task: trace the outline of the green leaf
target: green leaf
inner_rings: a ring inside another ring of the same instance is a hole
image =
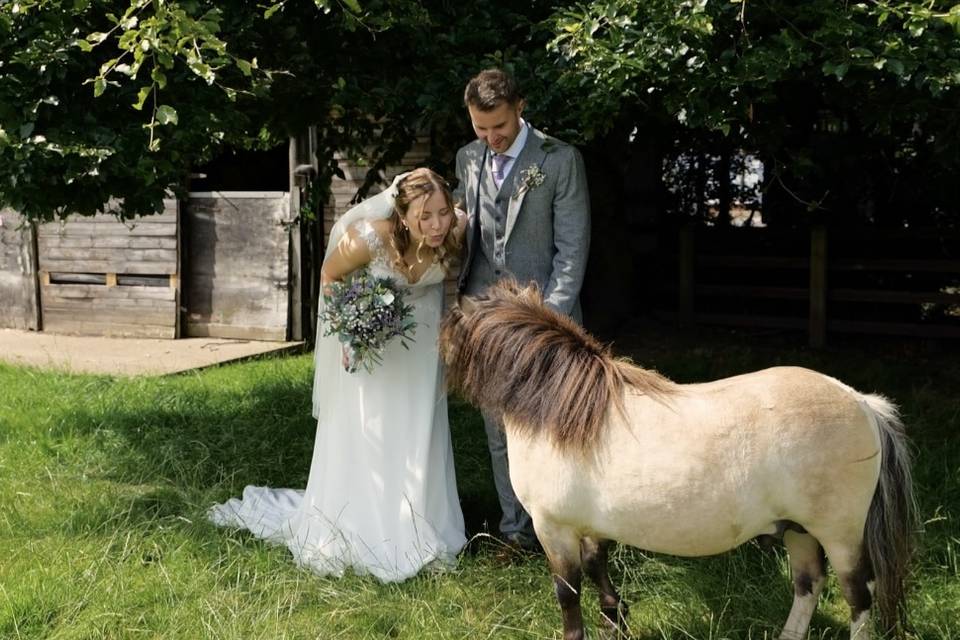
[[[905,69],[903,62],[897,59],[889,59],[886,64],[886,68],[893,73],[898,76],[903,77]]]
[[[283,3],[278,3],[273,5],[266,9],[264,13],[264,18],[267,19],[271,18],[275,13],[283,8]]]
[[[134,109],[141,110],[143,106],[153,87],[152,85],[146,85],[141,87],[137,96],[137,100],[133,104]]]
[[[104,93],[106,86],[106,82],[105,78],[101,77],[97,77],[94,82],[94,97],[99,97]]]
[[[252,76],[251,64],[245,60],[241,59],[237,59],[235,62],[237,66],[245,76]]]
[[[844,77],[849,69],[849,64],[845,63],[838,64],[828,61],[822,65],[822,72],[826,75],[834,75],[839,80],[843,80]]]
[[[362,12],[362,10],[358,0],[342,0],[345,6],[353,13],[358,14]]]
[[[157,85],[158,89],[162,89],[166,87],[167,81],[166,76],[160,68],[154,67],[151,72],[151,78]]]
[[[161,125],[171,124],[178,125],[178,115],[175,109],[168,105],[162,105],[157,109],[156,118]]]

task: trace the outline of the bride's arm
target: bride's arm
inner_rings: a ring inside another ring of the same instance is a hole
[[[321,286],[326,294],[328,285],[335,281],[342,280],[346,275],[370,262],[371,254],[367,243],[356,229],[351,227],[344,234],[333,251],[324,261],[321,267]]]

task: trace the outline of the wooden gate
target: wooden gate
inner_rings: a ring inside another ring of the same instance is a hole
[[[121,223],[113,215],[99,214],[91,217],[71,216],[63,224],[55,222],[37,225],[39,274],[41,297],[41,321],[43,330],[58,333],[132,337],[172,338],[178,337],[179,275],[178,227],[179,205],[175,199],[164,200],[164,212]]]
[[[184,335],[190,337],[215,337],[283,341],[289,338],[290,317],[289,292],[292,285],[290,265],[290,196],[288,192],[199,192],[190,194],[182,220]]]

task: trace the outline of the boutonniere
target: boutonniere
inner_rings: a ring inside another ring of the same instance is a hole
[[[519,174],[521,179],[517,191],[517,197],[528,191],[538,187],[545,181],[546,176],[538,165],[530,165]]]

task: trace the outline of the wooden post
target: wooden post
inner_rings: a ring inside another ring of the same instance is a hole
[[[827,303],[827,231],[825,225],[819,224],[812,228],[811,233],[809,298],[809,343],[811,347],[822,348],[826,345]]]
[[[681,324],[692,324],[694,319],[693,315],[694,305],[695,240],[695,224],[688,224],[680,229],[679,238],[679,263],[678,302],[679,320]]]
[[[23,291],[25,315],[24,319],[25,327],[30,330],[40,331],[42,327],[42,309],[39,276],[43,278],[45,284],[49,285],[49,274],[45,273],[40,276],[39,271],[37,230],[35,222],[24,223],[22,234],[21,257],[23,261]]]
[[[297,139],[294,135],[289,138],[289,207],[287,219],[290,223],[288,227],[289,239],[289,277],[290,285],[288,291],[289,296],[288,307],[288,339],[297,340],[303,340],[303,306],[302,240],[300,230],[301,226],[299,218],[301,205],[301,196],[300,181],[295,173],[299,163]]]

